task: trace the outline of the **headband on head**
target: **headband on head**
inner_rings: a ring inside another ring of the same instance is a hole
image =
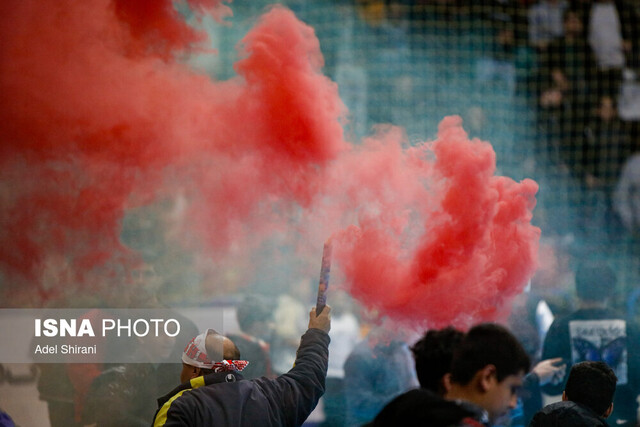
[[[211,369],[215,372],[242,371],[249,363],[248,361],[240,360],[224,360],[217,362],[212,361],[207,355],[206,346],[206,337],[210,334],[218,334],[218,332],[212,329],[209,329],[195,337],[188,343],[183,352],[182,357],[182,362],[189,365],[204,369]]]

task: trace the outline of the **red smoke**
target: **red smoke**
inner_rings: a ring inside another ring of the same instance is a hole
[[[490,144],[477,140],[469,140],[458,117],[447,117],[441,122],[437,141],[405,150],[387,140],[382,146],[377,144],[364,156],[374,161],[364,165],[367,180],[375,184],[376,209],[361,212],[360,227],[341,234],[343,244],[338,246],[352,294],[396,320],[427,326],[442,327],[451,324],[464,328],[478,321],[503,319],[508,313],[508,304],[514,296],[520,293],[535,270],[537,247],[540,230],[530,224],[538,184],[528,179],[519,184],[508,178],[495,176],[495,154]],[[375,173],[381,173],[380,179],[374,179]]]
[[[83,280],[86,272],[111,259],[130,256],[130,250],[118,239],[124,215],[130,209],[161,200],[182,200],[178,214],[171,216],[168,233],[207,264],[233,258],[255,263],[256,251],[266,241],[280,241],[319,255],[309,274],[316,276],[322,244],[330,234],[335,234],[335,278],[344,276],[346,287],[363,302],[400,321],[439,325],[495,319],[533,273],[539,232],[530,222],[537,186],[532,180],[519,183],[495,175],[495,156],[489,143],[468,140],[457,118],[444,119],[437,141],[407,149],[401,129],[390,127],[357,145],[346,142],[342,130],[346,115],[335,84],[322,74],[323,59],[315,32],[282,6],[269,9],[242,41],[236,77],[224,82],[195,71],[181,60],[188,52],[207,51],[204,34],[187,25],[170,0],[108,1],[15,0],[0,4],[0,85],[1,91],[0,206],[2,218],[0,262],[10,298],[38,295],[33,304],[55,299]],[[188,4],[197,18],[209,12],[221,19],[229,10],[216,0],[189,0]],[[289,262],[307,265],[303,253]]]

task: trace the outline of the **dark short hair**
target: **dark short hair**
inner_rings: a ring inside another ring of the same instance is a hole
[[[266,322],[272,320],[272,313],[271,306],[264,297],[257,295],[247,295],[239,305],[238,305],[236,313],[237,320],[240,327],[244,331],[250,329],[253,324]]]
[[[414,357],[417,376],[421,387],[439,393],[441,385],[441,381],[444,375],[451,372],[451,364],[455,347],[462,341],[464,333],[452,327],[448,327],[440,330],[430,330],[425,333],[423,337],[414,344],[411,348]]]
[[[494,365],[496,369],[497,380],[501,383],[507,376],[528,372],[530,368],[530,359],[520,342],[507,328],[493,323],[484,323],[471,328],[457,347],[454,353],[451,370],[453,382],[465,385],[469,383],[477,372],[489,365]]]
[[[599,301],[607,299],[616,285],[617,279],[615,273],[606,261],[597,260],[595,261],[584,261],[578,265],[575,277],[576,293],[579,298],[588,301]]]
[[[614,396],[617,380],[615,373],[606,363],[598,361],[585,361],[573,365],[571,369],[566,383],[565,390],[566,396],[568,400],[587,406],[600,416],[604,415],[611,404]]]

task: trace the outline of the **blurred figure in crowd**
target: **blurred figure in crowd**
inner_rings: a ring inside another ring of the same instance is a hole
[[[329,362],[326,383],[326,391],[323,397],[324,420],[322,427],[339,427],[344,425],[346,413],[346,397],[344,391],[344,365],[349,355],[355,346],[361,339],[359,322],[353,311],[353,302],[347,293],[339,289],[331,289],[329,297],[332,304],[332,325],[330,333],[331,342],[329,348]]]
[[[633,235],[637,235],[640,230],[640,152],[629,157],[624,165],[614,191],[613,200],[613,206],[615,211],[623,225],[629,234]]]
[[[228,338],[234,342],[243,356],[252,362],[243,370],[244,378],[249,379],[258,378],[263,376],[271,378],[275,376],[272,369],[270,355],[270,347],[268,343],[270,341],[273,331],[273,313],[270,309],[270,305],[266,298],[256,295],[246,295],[237,308],[236,315],[240,330],[239,334],[229,334]]]
[[[583,144],[583,127],[589,116],[589,99],[595,88],[593,75],[594,61],[584,36],[584,16],[572,9],[566,9],[563,14],[563,36],[550,42],[546,50],[539,57],[540,81],[541,86],[539,99],[540,115],[540,122],[548,141],[552,160],[559,161],[577,177],[581,176],[583,158],[580,154]]]
[[[180,330],[177,336],[173,337],[162,334],[130,337],[109,337],[105,344],[107,349],[104,363],[96,374],[94,365],[76,364],[68,365],[69,375],[82,398],[82,405],[78,408],[83,424],[100,427],[117,426],[147,426],[156,409],[155,401],[157,397],[174,386],[176,376],[180,373],[182,366],[176,362],[189,339],[197,333],[197,328],[194,322],[172,309],[165,306],[159,297],[159,288],[162,280],[151,263],[140,262],[130,271],[127,283],[129,311],[131,316],[143,318],[144,312],[136,313],[136,309],[149,309],[164,310],[163,317],[177,320],[180,325]]]
[[[357,344],[344,363],[344,391],[346,399],[346,426],[359,426],[372,420],[387,403],[400,394],[419,385],[415,373],[411,352],[406,342],[400,338],[397,331],[390,331],[382,326],[374,325],[364,340]]]
[[[564,33],[563,22],[563,14],[568,6],[568,2],[564,0],[540,0],[528,9],[528,18],[529,43],[539,51],[545,51],[548,45],[554,40],[561,37]]]
[[[296,349],[299,347],[300,337],[306,329],[306,323],[305,319],[307,315],[306,307],[313,302],[312,290],[314,287],[309,279],[303,278],[290,283],[286,292],[282,293],[278,296],[276,307],[273,314],[274,324],[274,330],[273,339],[271,343],[271,359],[274,372],[278,375],[288,371],[292,367],[296,357]]]

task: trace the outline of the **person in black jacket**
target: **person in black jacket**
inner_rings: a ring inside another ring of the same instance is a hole
[[[562,397],[562,401],[548,405],[537,413],[532,420],[528,427],[558,426],[569,427],[592,426],[609,426],[605,420],[613,412],[613,397],[616,389],[617,377],[611,368],[605,362],[594,362],[586,361],[574,365],[571,370]]]
[[[314,409],[324,392],[328,361],[328,351],[331,308],[327,305],[318,316],[313,308],[310,313],[309,328],[302,337],[294,367],[288,372],[274,379],[264,378],[245,380],[239,372],[248,362],[239,360],[239,352],[232,341],[212,330],[207,331],[192,340],[183,354],[182,384],[165,396],[159,399],[159,408],[154,420],[154,426],[251,426],[300,426]]]
[[[414,357],[416,372],[421,388],[408,391],[395,398],[383,408],[373,421],[365,425],[365,427],[408,426],[417,426],[428,425],[434,427],[444,427],[458,424],[463,419],[481,415],[481,413],[473,408],[463,406],[456,402],[444,400],[444,396],[450,387],[451,363],[454,351],[464,337],[464,333],[452,327],[448,327],[440,330],[429,330],[411,348]]]
[[[420,343],[416,348],[418,358],[425,357],[435,362],[439,357],[444,366],[431,367],[432,372],[426,373],[429,368],[427,360],[423,360],[415,366],[423,373],[419,377],[423,388],[412,390],[397,397],[385,406],[382,410],[368,426],[375,427],[400,426],[465,427],[488,427],[516,406],[517,393],[522,384],[524,376],[530,367],[530,360],[522,346],[511,332],[498,324],[484,323],[471,328],[468,333],[461,338],[454,330],[446,329],[441,334],[424,337],[434,345],[442,346],[441,355],[433,349],[425,352]],[[451,361],[450,375],[445,366]],[[424,389],[424,386],[437,390]]]

